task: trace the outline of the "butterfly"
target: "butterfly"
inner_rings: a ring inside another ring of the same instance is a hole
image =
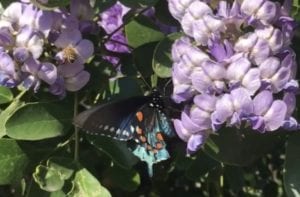
[[[87,110],[77,115],[74,120],[74,124],[89,134],[94,135],[100,135],[109,137],[123,141],[135,141],[134,146],[131,151],[141,160],[147,163],[148,167],[148,172],[151,177],[153,174],[153,164],[168,159],[170,156],[166,148],[166,143],[164,139],[166,136],[170,137],[174,135],[173,129],[164,111],[164,104],[162,100],[162,97],[157,90],[153,90],[150,96],[139,96],[133,97],[119,101],[103,104]]]

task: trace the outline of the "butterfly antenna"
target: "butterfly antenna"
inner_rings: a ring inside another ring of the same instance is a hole
[[[138,74],[137,78],[142,80],[144,84],[145,85],[150,89],[148,90],[152,90],[152,88],[148,83],[146,80],[139,71],[137,71]]]
[[[172,79],[170,78],[165,85],[163,89],[163,95],[166,95],[166,90],[168,86],[172,81]]]

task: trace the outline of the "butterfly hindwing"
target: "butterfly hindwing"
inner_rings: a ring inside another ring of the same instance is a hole
[[[153,172],[152,166],[154,164],[167,159],[170,157],[168,152],[166,149],[166,144],[164,140],[164,136],[169,135],[172,131],[171,127],[166,118],[165,114],[158,108],[154,106],[144,105],[140,110],[136,112],[135,119],[131,123],[131,125],[135,125],[135,131],[134,135],[137,145],[133,149],[133,153],[143,161],[147,162],[149,175],[152,176]]]

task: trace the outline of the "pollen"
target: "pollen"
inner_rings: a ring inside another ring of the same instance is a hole
[[[67,46],[67,47],[63,49],[63,58],[66,63],[73,63],[77,58],[77,53],[75,48],[71,46]]]
[[[143,120],[143,113],[139,111],[139,112],[136,113],[136,116],[139,122],[142,122]]]

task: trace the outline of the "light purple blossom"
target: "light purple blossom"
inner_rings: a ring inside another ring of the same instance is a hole
[[[92,14],[90,4],[84,1],[75,0],[71,2],[70,10],[64,9],[57,9],[53,11],[48,11],[42,10],[26,0],[19,2],[15,2],[10,4],[3,12],[0,17],[0,85],[6,86],[11,88],[20,85],[26,88],[38,91],[42,84],[49,86],[49,91],[55,95],[64,96],[67,91],[78,91],[89,81],[90,75],[84,68],[84,64],[94,54],[94,46],[90,40],[82,38],[81,27],[82,22],[92,22]],[[52,54],[56,54],[55,58],[51,57]],[[83,29],[87,29],[86,24]]]
[[[67,90],[72,91],[76,91],[82,88],[88,82],[90,75],[88,72],[84,71],[84,67],[82,63],[78,61],[75,61],[75,62],[67,64],[63,64],[58,66],[58,71],[60,75],[64,78],[64,85],[66,89]]]
[[[298,91],[299,85],[295,79],[296,71],[296,64],[295,55],[290,46],[295,23],[283,6],[278,3],[267,0],[260,0],[254,1],[246,0],[229,2],[225,1],[218,2],[218,6],[212,6],[212,1],[188,0],[169,0],[169,9],[171,13],[180,23],[185,35],[174,42],[172,49],[173,66],[172,71],[172,79],[174,87],[172,97],[175,102],[186,102],[185,108],[180,119],[174,119],[174,125],[177,133],[181,139],[187,142],[187,149],[188,153],[194,152],[202,146],[210,133],[216,132],[224,126],[239,127],[246,125],[259,132],[269,132],[274,131],[282,127],[289,130],[297,130],[300,126],[292,116],[296,105],[295,95]],[[209,106],[209,109],[204,108],[205,104]]]
[[[42,63],[33,58],[30,58],[26,60],[21,68],[21,69],[27,77],[24,77],[24,85],[27,89],[33,87],[36,92],[39,88],[42,80],[43,81],[50,85],[51,85],[56,81],[57,75],[57,69],[54,64],[48,62]]]
[[[15,87],[18,83],[17,73],[15,71],[15,66],[13,60],[9,55],[4,52],[0,52],[0,85],[10,87]]]
[[[60,35],[54,43],[57,48],[62,49],[56,56],[57,60],[61,61],[62,62],[71,63],[75,61],[79,61],[83,63],[94,54],[94,47],[92,42],[86,39],[82,39],[81,31],[77,30],[70,30],[72,31],[64,30]]]
[[[31,55],[33,58],[37,59],[42,55],[44,44],[44,39],[38,33],[33,31],[29,26],[24,26],[16,37],[16,42],[15,44],[17,48],[23,48],[27,50]],[[14,52],[17,53],[19,52]]]

